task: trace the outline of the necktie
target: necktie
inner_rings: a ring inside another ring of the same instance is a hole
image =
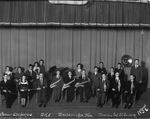
[[[133,93],[133,89],[134,87],[133,82],[131,82],[131,95]]]

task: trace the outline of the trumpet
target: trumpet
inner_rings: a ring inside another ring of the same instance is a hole
[[[57,86],[56,84],[62,79],[59,79],[59,80],[55,82],[50,85],[50,88],[53,88]]]
[[[71,86],[69,85],[75,81],[75,79],[73,80],[68,83],[63,85],[62,90],[62,91],[67,88]]]

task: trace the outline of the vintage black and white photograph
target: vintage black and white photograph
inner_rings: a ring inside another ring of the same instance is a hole
[[[125,118],[129,119],[140,118],[150,118],[150,45],[150,0],[0,0],[0,119],[10,119],[15,118],[20,119],[24,118],[31,119],[76,119],[81,119],[118,118],[120,119]]]

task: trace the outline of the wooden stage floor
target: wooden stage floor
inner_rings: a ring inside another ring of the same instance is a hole
[[[0,107],[0,118],[4,119],[5,118],[69,118],[67,119],[72,118],[106,118],[148,118],[150,119],[150,89],[147,89],[143,94],[140,99],[138,103],[133,107],[130,109],[124,109],[124,106],[122,105],[119,106],[119,108],[111,108],[111,101],[108,102],[103,108],[97,107],[95,102],[96,100],[95,98],[91,98],[89,101],[89,103],[79,103],[79,102],[75,100],[71,103],[68,103],[63,100],[60,102],[55,103],[54,101],[50,100],[45,108],[43,107],[39,107],[37,104],[36,106],[35,95],[32,99],[30,103],[25,107],[21,107],[21,106],[17,104],[17,99],[14,103],[11,109],[9,109],[5,108],[5,104]]]

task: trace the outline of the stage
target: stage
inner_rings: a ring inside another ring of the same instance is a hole
[[[36,103],[36,96],[34,95],[30,102],[26,107],[21,107],[17,102],[17,98],[11,108],[12,109],[9,109],[5,108],[5,104],[0,107],[0,118],[4,119],[5,118],[95,118],[93,119],[98,118],[150,118],[149,107],[150,109],[150,100],[149,102],[150,96],[150,89],[147,89],[142,95],[139,101],[135,106],[130,109],[124,109],[124,107],[122,104],[118,107],[120,108],[111,108],[111,101],[110,101],[105,105],[101,108],[96,106],[96,100],[93,96],[89,101],[89,103],[79,103],[79,101],[77,100],[75,100],[71,103],[65,102],[65,100],[60,101],[62,102],[57,102],[57,103],[50,99],[46,107],[39,107]]]

